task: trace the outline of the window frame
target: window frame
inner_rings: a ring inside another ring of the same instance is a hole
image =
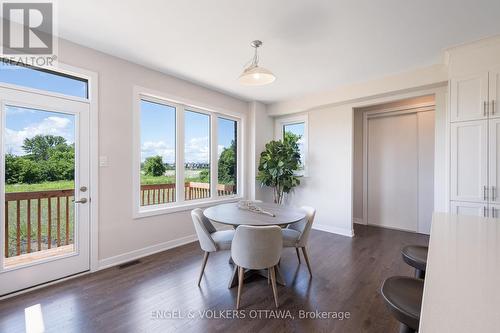
[[[146,217],[172,213],[189,210],[198,207],[204,207],[223,202],[232,202],[242,199],[243,187],[243,168],[244,164],[242,151],[243,147],[243,140],[244,116],[223,110],[216,110],[202,106],[198,103],[141,87],[135,86],[133,97],[134,110],[133,115],[133,176],[133,218],[138,219]],[[176,131],[175,157],[176,165],[176,202],[145,206],[140,206],[140,189],[141,183],[140,174],[141,152],[141,100],[144,100],[169,106],[175,107]],[[210,120],[210,136],[209,140],[210,148],[210,198],[185,200],[185,191],[184,187],[185,167],[184,161],[185,149],[185,111],[191,111],[208,115]],[[220,196],[217,191],[218,175],[218,132],[217,121],[218,117],[236,121],[237,125],[237,176],[237,194]]]
[[[297,176],[305,177],[309,177],[309,152],[308,119],[308,114],[304,114],[302,115],[298,115],[287,117],[281,117],[275,119],[275,140],[282,140],[284,133],[284,127],[287,125],[292,125],[297,124],[304,123],[304,132],[303,159],[304,169],[296,172]]]

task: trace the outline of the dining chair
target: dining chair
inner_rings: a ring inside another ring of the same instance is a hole
[[[305,213],[306,217],[299,222],[291,224],[286,228],[282,229],[283,241],[283,246],[286,248],[292,247],[296,249],[296,252],[298,259],[300,265],[301,262],[299,249],[301,249],[305,260],[307,265],[310,276],[312,276],[312,272],[308,255],[307,248],[307,244],[310,232],[314,219],[316,211],[314,208],[307,206],[302,206],[300,209]]]
[[[191,213],[192,218],[201,249],[204,251],[204,255],[201,270],[198,281],[198,286],[200,285],[206,264],[210,253],[223,250],[231,250],[231,245],[235,231],[233,230],[229,230],[217,231],[213,225],[203,214],[203,210],[199,208],[195,208]]]
[[[281,229],[279,226],[256,226],[242,225],[237,227],[234,237],[231,250],[231,256],[238,270],[238,288],[236,309],[239,309],[241,296],[243,285],[244,269],[259,270],[264,269],[268,269],[270,273],[272,288],[276,307],[278,307],[278,299],[276,283],[276,266],[279,262],[281,255],[283,244]]]

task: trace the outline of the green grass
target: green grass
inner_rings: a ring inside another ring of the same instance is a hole
[[[46,182],[34,184],[7,184],[5,189],[6,193],[19,192],[25,192],[46,191],[51,190],[70,189],[74,189],[74,181],[55,181],[53,182]]]

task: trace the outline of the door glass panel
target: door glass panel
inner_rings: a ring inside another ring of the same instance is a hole
[[[3,139],[4,144],[5,214],[4,219],[5,229],[4,239],[5,251],[4,267],[8,268],[74,252],[74,232],[75,222],[73,201],[75,185],[75,115],[53,112],[8,105],[5,108],[5,127]]]
[[[185,200],[201,199],[210,197],[210,116],[206,114],[190,111],[185,111],[185,148],[184,152],[185,168]]]
[[[87,80],[68,75],[63,74],[44,69],[39,69],[27,66],[14,65],[8,62],[0,62],[0,82],[17,85],[25,87],[54,92],[77,97],[88,98],[88,84]]]

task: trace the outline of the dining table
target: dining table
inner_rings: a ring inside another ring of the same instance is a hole
[[[235,230],[239,225],[262,226],[279,226],[284,228],[291,224],[302,221],[306,216],[304,212],[297,208],[270,203],[258,202],[253,201],[250,206],[257,207],[257,209],[250,209],[244,204],[242,205],[237,202],[220,204],[215,206],[210,207],[204,210],[204,216],[214,222],[232,226]],[[253,275],[257,274],[267,278],[268,270],[245,270],[245,279],[249,278]],[[236,287],[238,283],[237,268],[235,264],[233,270],[229,283],[229,288]],[[281,285],[286,285],[278,265],[276,272],[276,282]],[[229,263],[234,264],[231,259]]]

